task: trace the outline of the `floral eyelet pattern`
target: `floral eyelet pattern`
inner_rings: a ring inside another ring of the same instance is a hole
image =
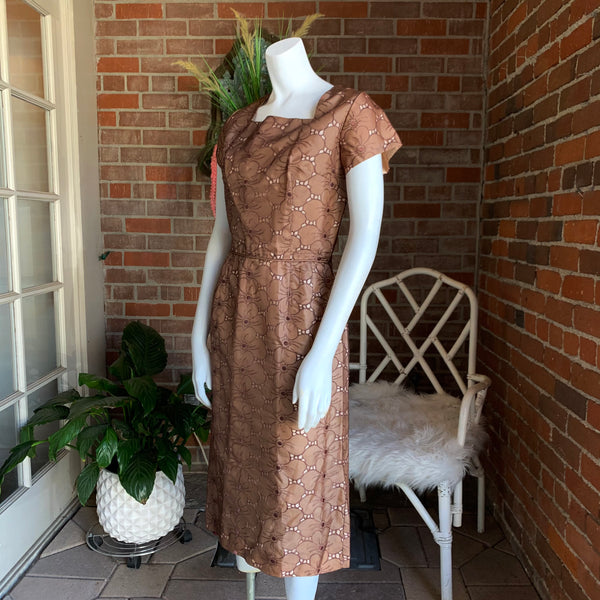
[[[227,214],[233,245],[221,272],[213,303],[210,336],[213,400],[206,525],[219,536],[223,547],[244,557],[248,563],[273,576],[310,576],[349,567],[350,553],[348,493],[348,359],[346,332],[341,340],[333,362],[332,404],[326,416],[308,433],[297,428],[297,407],[292,404],[292,392],[298,367],[310,349],[324,313],[334,277],[330,262],[347,199],[345,177],[348,170],[370,157],[383,153],[383,165],[400,146],[398,136],[381,109],[364,93],[334,86],[320,98],[313,119],[268,117],[260,123],[252,120],[260,101],[237,112],[225,124],[218,143],[217,159],[223,173]]]

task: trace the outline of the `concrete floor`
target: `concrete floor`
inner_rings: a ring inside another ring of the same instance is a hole
[[[117,560],[94,552],[85,544],[85,534],[97,521],[94,507],[82,507],[64,526],[25,575],[11,590],[5,600],[159,600],[246,600],[245,577],[235,569],[210,567],[217,541],[204,527],[204,515],[201,505],[186,509],[184,517],[194,538],[187,544],[176,543],[146,558],[139,570],[128,568],[123,559]],[[354,600],[439,600],[439,550],[416,511],[398,494],[373,492],[368,498],[368,506],[372,509],[378,533],[381,555],[381,571],[346,570],[324,575],[320,579],[316,600],[330,600],[350,597]],[[496,522],[488,515],[485,534],[477,534],[474,514],[466,512],[463,527],[455,529],[453,541],[454,600],[540,600]],[[283,581],[260,573],[256,580],[256,600],[285,599]]]

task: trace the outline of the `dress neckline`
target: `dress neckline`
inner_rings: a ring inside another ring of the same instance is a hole
[[[309,122],[315,120],[319,115],[319,111],[324,100],[331,95],[332,91],[340,86],[333,85],[325,91],[318,99],[316,103],[313,116],[305,118],[297,117],[290,117],[274,115],[267,115],[263,120],[259,121],[255,120],[254,118],[258,109],[267,102],[269,95],[267,95],[259,99],[256,104],[256,108],[251,113],[251,117],[250,122],[260,125],[270,119],[272,120],[289,121],[304,121]]]

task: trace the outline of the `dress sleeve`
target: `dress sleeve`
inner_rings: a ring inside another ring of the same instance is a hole
[[[345,173],[358,164],[378,154],[382,154],[383,173],[387,173],[389,169],[389,160],[402,145],[400,138],[383,111],[366,93],[362,92],[356,96],[353,102],[342,127],[340,142],[341,148],[341,160]]]

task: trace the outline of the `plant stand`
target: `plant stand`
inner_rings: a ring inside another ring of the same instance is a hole
[[[118,558],[125,558],[129,568],[139,569],[141,565],[142,556],[147,556],[164,549],[170,546],[176,542],[185,543],[191,541],[192,537],[191,530],[187,529],[185,520],[182,518],[179,524],[170,532],[159,539],[140,544],[122,542],[115,539],[105,533],[99,523],[92,526],[86,535],[86,543],[90,549],[103,555]]]

